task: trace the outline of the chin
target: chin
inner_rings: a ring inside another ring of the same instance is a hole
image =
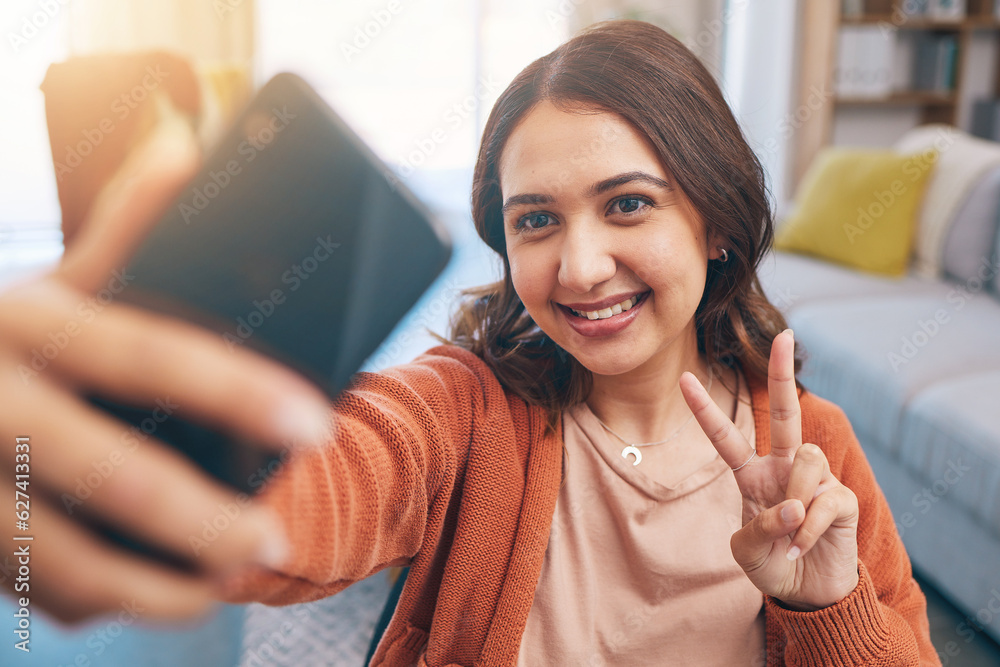
[[[630,371],[642,364],[631,355],[629,360],[618,357],[613,360],[607,358],[608,355],[602,355],[598,358],[587,355],[578,356],[571,351],[567,350],[580,364],[596,375],[609,376],[619,375]]]

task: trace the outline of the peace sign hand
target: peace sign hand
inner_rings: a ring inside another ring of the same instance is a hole
[[[710,397],[692,373],[683,374],[679,383],[686,401],[706,435],[731,468],[743,467],[734,472],[742,497],[743,528],[732,535],[731,548],[735,559],[755,586],[793,610],[809,611],[833,605],[851,593],[858,585],[857,552],[858,502],[855,494],[834,477],[822,448],[802,441],[800,408],[794,378],[794,341],[792,331],[787,329],[773,339],[768,371],[768,387],[771,418],[771,450],[766,456],[755,456],[747,462],[753,450],[745,438]]]

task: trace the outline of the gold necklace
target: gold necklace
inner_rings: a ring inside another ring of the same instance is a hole
[[[671,435],[667,438],[660,441],[648,443],[630,443],[623,438],[609,427],[595,415],[594,416],[605,429],[627,446],[622,449],[621,456],[627,460],[630,454],[636,456],[632,466],[636,466],[642,461],[641,447],[649,447],[664,444],[677,438],[680,434],[690,423],[694,418],[693,412],[688,419]],[[714,374],[709,368],[709,382],[706,391],[710,393],[714,380]]]

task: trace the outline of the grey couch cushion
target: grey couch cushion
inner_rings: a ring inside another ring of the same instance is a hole
[[[998,228],[996,236],[996,240],[993,258],[993,263],[995,270],[993,285],[995,296],[1000,301],[1000,221],[998,221]]]
[[[775,250],[762,260],[758,273],[762,286],[770,301],[786,315],[798,308],[814,303],[847,298],[883,295],[888,296],[923,293],[931,286],[938,285],[940,281],[909,275],[899,278],[894,278],[857,271],[840,265],[814,258]]]
[[[971,191],[958,212],[946,238],[943,253],[943,268],[946,276],[969,285],[970,289],[977,290],[987,285],[996,272],[993,254],[997,237],[998,213],[1000,209],[1000,169],[994,169],[986,174]]]
[[[983,370],[1000,370],[1000,311],[995,300],[982,292],[971,295],[958,291],[954,285],[941,282],[927,286],[922,294],[907,294],[820,301],[794,309],[787,318],[808,355],[799,379],[808,389],[842,406],[862,441],[895,454],[899,446],[899,423],[904,408],[911,398],[939,382]]]
[[[904,412],[901,424],[899,457],[908,468],[927,481],[924,493],[913,497],[909,510],[917,521],[945,496],[969,509],[973,515],[996,534],[1000,536],[1000,411],[997,400],[1000,395],[1000,370],[958,377],[937,383],[914,396]]]

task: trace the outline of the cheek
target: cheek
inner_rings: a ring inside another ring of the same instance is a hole
[[[550,277],[547,273],[548,269],[548,264],[544,259],[541,253],[532,253],[517,251],[508,255],[512,281],[516,290],[523,300],[529,300],[531,295],[536,295],[545,292],[550,281]]]
[[[700,291],[704,286],[705,272],[707,265],[700,248],[688,239],[668,239],[660,238],[651,240],[634,250],[630,257],[639,279],[658,293],[662,300],[666,297],[678,297],[682,295],[685,302],[693,298],[700,299]]]
[[[512,253],[508,259],[510,267],[511,280],[515,290],[525,307],[528,308],[532,307],[534,298],[533,292],[538,291],[538,285],[537,276],[533,276],[530,270],[531,265],[518,255]]]

